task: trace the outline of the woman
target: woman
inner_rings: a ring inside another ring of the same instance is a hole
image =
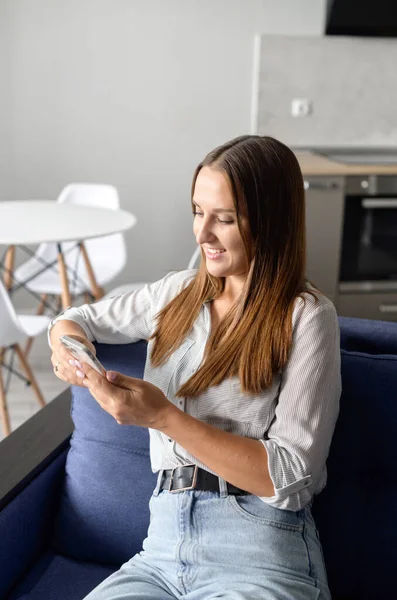
[[[338,412],[341,388],[338,320],[332,303],[305,280],[305,218],[302,174],[293,152],[271,137],[241,136],[212,151],[197,168],[191,185],[195,236],[203,254],[199,270],[173,273],[139,291],[66,311],[51,327],[52,362],[57,376],[67,382],[87,386],[100,405],[120,423],[149,427],[152,470],[159,473],[157,485],[150,500],[151,523],[141,551],[88,595],[86,600],[169,599],[209,600],[213,598],[306,600],[330,598],[320,544],[311,513],[312,497],[326,485],[326,460]],[[128,343],[141,339],[149,339],[147,364],[143,381],[107,371],[106,379],[87,366],[75,362],[58,340],[63,334],[72,335],[95,350],[91,342]]]

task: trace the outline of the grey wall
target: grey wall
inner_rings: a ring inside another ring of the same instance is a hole
[[[8,10],[8,3],[0,2],[0,188],[3,195],[12,194],[13,188],[12,164],[13,156],[11,123],[12,121],[12,110],[11,95],[12,79],[10,53],[11,33]]]
[[[397,116],[395,99],[397,92],[397,39],[342,37],[290,37],[265,35],[261,37],[258,109],[258,132],[280,138],[288,144],[298,146],[395,146],[397,142]],[[307,98],[313,102],[313,113],[307,117],[293,117],[290,112],[292,98]]]
[[[168,270],[184,268],[194,248],[189,201],[191,176],[198,161],[215,146],[234,136],[248,132],[250,127],[254,35],[258,32],[317,36],[322,34],[325,11],[325,0],[212,0],[34,0],[1,0],[0,53],[3,110],[0,115],[1,151],[0,199],[55,198],[62,187],[71,182],[104,182],[116,185],[120,193],[122,206],[138,217],[138,225],[127,234],[128,268],[113,284],[159,278]]]

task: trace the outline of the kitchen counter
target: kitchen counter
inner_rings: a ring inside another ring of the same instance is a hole
[[[372,174],[387,175],[397,175],[397,164],[382,165],[380,164],[371,165],[367,164],[344,164],[339,162],[335,162],[321,155],[314,152],[294,151],[299,162],[302,172],[304,176],[353,175],[368,175]]]

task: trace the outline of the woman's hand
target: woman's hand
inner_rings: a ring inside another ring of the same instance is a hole
[[[143,380],[130,377],[114,371],[107,371],[106,377],[101,376],[87,364],[83,364],[81,369],[77,371],[75,376],[87,387],[92,395],[104,410],[114,417],[118,424],[131,425],[161,429],[166,426],[167,420],[172,411],[179,410],[167,398],[159,388],[152,384]]]
[[[81,363],[79,363],[61,342],[59,338],[52,341],[52,352],[51,361],[53,366],[54,374],[61,380],[74,385],[83,386],[82,379],[76,376],[76,367],[80,368]],[[96,356],[96,350],[94,345],[85,337],[74,335],[69,336],[87,346]]]

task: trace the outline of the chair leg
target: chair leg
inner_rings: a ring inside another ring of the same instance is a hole
[[[46,406],[46,403],[43,397],[34,375],[30,366],[24,355],[23,351],[18,344],[14,344],[14,348],[21,363],[21,365],[25,372],[27,377],[31,384],[32,388],[36,395],[39,405],[42,407]]]
[[[80,242],[80,249],[83,257],[91,287],[92,293],[96,301],[100,300],[105,294],[104,289],[97,284],[96,280],[95,275],[91,264],[89,258],[87,251],[83,242]]]
[[[13,284],[13,275],[15,259],[15,246],[10,245],[7,250],[5,260],[5,265],[4,284],[7,290],[7,291],[11,289]]]
[[[60,311],[61,313],[62,303],[62,298],[61,296],[57,296],[56,299],[56,309],[57,315]]]
[[[58,252],[58,265],[61,282],[62,294],[61,292],[62,304],[64,310],[72,304],[66,268],[66,266],[62,252]]]
[[[45,309],[45,303],[47,299],[48,295],[49,294],[41,294],[41,299],[40,303],[36,312],[37,315],[42,315]],[[25,357],[27,357],[30,351],[33,341],[34,338],[30,337],[27,340],[24,352]]]
[[[54,294],[53,299],[55,303],[55,314],[53,315],[54,317],[60,313],[62,309],[62,296],[60,295],[55,295]],[[73,303],[73,296],[71,296],[71,306]]]
[[[0,418],[5,436],[9,435],[11,431],[10,419],[9,416],[7,403],[5,391],[2,374],[2,370],[0,366]],[[3,349],[0,350],[3,351]]]

